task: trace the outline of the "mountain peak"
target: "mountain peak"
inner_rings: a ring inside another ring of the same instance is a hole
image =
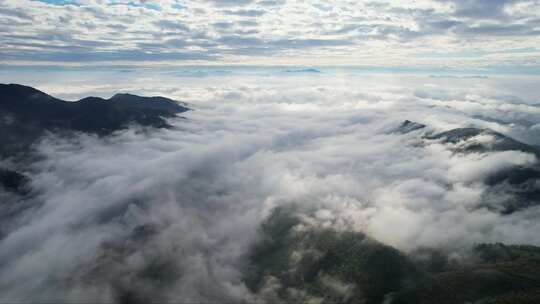
[[[423,124],[422,124],[408,120],[406,120],[401,123],[401,125],[393,132],[404,134],[408,133],[425,128],[426,126]]]
[[[53,100],[53,97],[43,92],[32,87],[18,84],[0,84],[0,102],[4,103],[5,102],[9,102],[9,100],[17,99],[18,101],[39,100]]]
[[[0,128],[12,136],[0,138],[0,155],[14,153],[18,147],[25,146],[41,136],[45,130],[58,130],[78,131],[104,135],[126,127],[131,124],[161,128],[169,126],[163,117],[172,117],[189,109],[168,98],[160,97],[145,97],[129,94],[117,94],[108,100],[98,97],[87,97],[75,102],[69,102],[55,98],[45,93],[31,87],[17,84],[0,84],[0,117],[12,117],[8,121],[0,120]]]

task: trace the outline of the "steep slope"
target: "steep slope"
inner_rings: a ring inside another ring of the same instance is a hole
[[[246,270],[245,280],[248,287],[269,303],[375,303],[398,304],[421,303],[455,304],[470,303],[537,303],[540,299],[540,248],[532,246],[508,246],[501,244],[483,244],[472,248],[468,259],[453,263],[444,251],[424,249],[422,253],[414,251],[408,255],[374,240],[359,232],[339,231],[328,228],[309,227],[296,216],[294,210],[278,208],[261,227],[261,239],[252,249],[248,257],[251,266]]]
[[[30,87],[14,84],[0,84],[0,128],[5,131],[0,140],[0,156],[8,157],[23,151],[46,131],[77,131],[105,135],[133,124],[160,128],[169,126],[164,119],[189,110],[188,108],[170,99],[162,97],[144,97],[128,94],[118,94],[107,100],[96,97],[88,97],[75,102],[69,102],[55,98],[45,93]]]
[[[73,131],[91,133],[101,135],[106,135],[126,127],[132,124],[158,128],[169,127],[165,118],[172,117],[190,109],[173,100],[162,97],[144,97],[128,94],[118,94],[107,100],[95,97],[88,97],[75,102],[69,102],[55,98],[45,93],[31,87],[15,84],[0,84],[0,158],[18,158],[17,161],[28,162],[31,158],[27,157],[31,150],[32,144],[47,132],[64,133]],[[21,194],[25,193],[23,186],[28,178],[18,172],[0,167],[0,187],[5,191]]]
[[[458,152],[469,153],[476,152],[480,153],[502,151],[520,151],[540,156],[540,151],[535,147],[518,141],[500,133],[487,129],[470,127],[466,128],[458,128],[435,134],[426,136],[425,138],[433,140],[439,140],[445,143],[455,145],[453,148]]]
[[[248,257],[251,266],[246,270],[246,285],[269,303],[381,303],[389,292],[403,288],[410,282],[419,278],[419,273],[415,266],[406,256],[395,249],[380,243],[358,232],[342,232],[314,227],[302,227],[304,223],[295,215],[293,210],[278,208],[261,227],[261,240],[252,249]]]
[[[479,153],[483,154],[510,151],[516,151],[530,154],[535,156],[537,160],[532,164],[521,166],[513,166],[509,168],[505,168],[495,172],[486,177],[482,182],[487,186],[480,207],[486,207],[504,214],[508,214],[540,204],[540,164],[538,160],[540,157],[540,150],[534,146],[523,143],[500,133],[488,129],[474,128],[470,127],[468,128],[459,128],[435,134],[424,136],[429,141],[436,141],[447,145],[449,149],[457,153]]]
[[[516,303],[540,303],[540,248],[531,246],[508,246],[501,244],[485,244],[477,246],[474,250],[478,260],[473,263],[439,273],[429,274],[413,286],[397,292],[393,298],[392,304],[427,303],[453,304],[458,303]]]

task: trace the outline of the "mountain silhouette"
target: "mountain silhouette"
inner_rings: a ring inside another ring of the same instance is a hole
[[[88,97],[72,102],[62,100],[51,96],[34,88],[16,84],[0,84],[0,126],[4,133],[0,140],[0,156],[11,156],[15,153],[23,151],[46,131],[77,131],[102,135],[106,135],[134,124],[151,127],[162,128],[170,127],[165,118],[170,118],[190,109],[175,101],[164,97],[145,97],[129,94],[117,94],[108,99],[96,97]]]

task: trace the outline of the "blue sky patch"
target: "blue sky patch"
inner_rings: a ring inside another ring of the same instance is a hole
[[[46,3],[48,4],[61,6],[64,5],[78,5],[80,1],[76,0],[34,0],[34,1]]]

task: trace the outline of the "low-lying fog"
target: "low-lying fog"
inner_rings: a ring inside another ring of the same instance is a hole
[[[242,278],[246,252],[257,239],[260,226],[276,207],[285,206],[301,215],[305,226],[357,231],[406,253],[421,248],[444,249],[457,257],[476,243],[540,244],[540,206],[505,215],[480,205],[485,193],[484,177],[504,168],[535,163],[536,156],[524,152],[456,153],[449,144],[422,138],[423,132],[439,132],[466,126],[488,128],[532,145],[540,145],[540,107],[538,78],[521,76],[491,76],[487,77],[393,74],[367,74],[335,70],[321,73],[248,70],[242,73],[225,69],[168,71],[129,70],[113,72],[49,71],[50,77],[39,77],[20,72],[20,83],[31,85],[56,97],[72,100],[91,95],[108,97],[118,92],[164,96],[188,103],[193,110],[171,120],[172,129],[146,130],[134,127],[103,138],[82,134],[70,139],[52,134],[34,147],[40,158],[24,169],[31,178],[32,195],[17,203],[30,206],[12,217],[5,225],[9,232],[0,242],[0,301],[43,299],[70,299],[111,302],[116,289],[128,285],[167,300],[181,298],[186,302],[256,300],[257,296],[246,287]],[[405,119],[427,125],[425,129],[403,134],[394,131]],[[158,284],[137,274],[150,263],[161,277]],[[14,81],[2,72],[0,82]],[[489,135],[475,140],[491,141]]]

